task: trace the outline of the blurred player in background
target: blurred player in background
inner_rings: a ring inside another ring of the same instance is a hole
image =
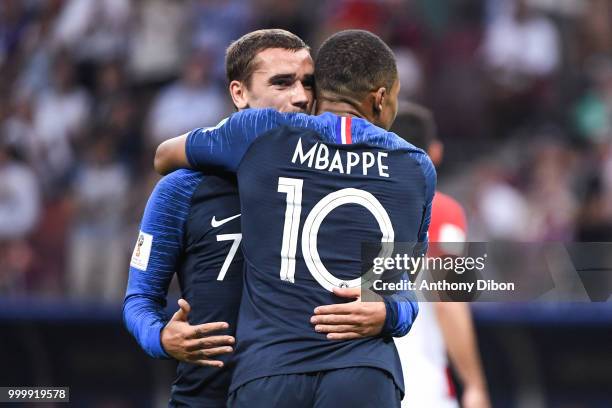
[[[447,359],[447,352],[458,374],[463,387],[462,408],[489,408],[490,404],[477,346],[474,328],[468,303],[462,302],[441,302],[435,303],[419,302],[420,313],[409,336],[394,339],[400,355],[405,380],[408,386],[402,407],[422,407],[451,408],[459,406],[449,369]],[[427,152],[436,167],[441,163],[443,156],[443,145],[437,137],[435,124],[432,113],[419,105],[408,103],[401,107],[391,130],[403,137],[409,142]],[[446,194],[436,191],[433,201],[429,238],[429,242],[465,242],[467,233],[467,225],[464,210],[458,202]]]
[[[237,335],[237,364],[230,391],[229,405],[237,407],[329,407],[348,406],[371,407],[399,407],[404,387],[400,361],[390,335],[405,335],[417,314],[417,304],[412,301],[393,302],[386,297],[381,305],[387,310],[386,335],[331,343],[321,331],[326,324],[343,324],[346,315],[309,316],[319,304],[334,301],[334,288],[360,286],[361,242],[426,242],[432,200],[435,188],[435,169],[426,154],[387,130],[396,116],[399,81],[393,53],[380,38],[364,30],[347,30],[331,36],[319,49],[315,66],[318,116],[279,113],[272,110],[247,110],[233,115],[214,129],[196,129],[188,134],[165,142],[159,149],[158,169],[171,169],[176,166],[218,169],[237,173],[241,201],[245,282]],[[314,321],[316,332],[309,325]]]

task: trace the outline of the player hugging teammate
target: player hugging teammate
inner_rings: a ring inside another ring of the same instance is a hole
[[[419,308],[407,293],[379,302],[360,302],[361,242],[426,241],[435,186],[435,170],[426,153],[387,131],[396,117],[399,82],[393,53],[378,37],[366,31],[352,30],[336,33],[321,46],[314,67],[317,77],[317,116],[309,116],[313,98],[313,66],[307,46],[298,38],[282,30],[263,30],[246,35],[231,46],[226,59],[230,94],[239,111],[213,128],[200,128],[163,143],[156,154],[155,167],[163,173],[182,167],[194,169],[173,171],[161,180],[148,202],[141,226],[142,243],[133,257],[124,309],[125,323],[144,349],[153,357],[173,357],[181,361],[172,391],[170,406],[302,407],[398,407],[405,391],[401,365],[392,337],[407,334]],[[177,272],[182,292],[181,309],[169,320],[163,316],[167,287],[173,274]]]

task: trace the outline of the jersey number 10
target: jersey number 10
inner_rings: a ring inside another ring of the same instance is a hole
[[[319,229],[326,216],[337,207],[347,204],[357,204],[366,208],[375,218],[382,233],[381,242],[394,242],[394,230],[389,215],[379,201],[370,193],[364,190],[352,188],[345,188],[326,195],[315,205],[307,216],[303,228],[301,238],[301,244],[303,259],[309,271],[319,284],[331,292],[334,287],[355,287],[361,285],[361,277],[348,281],[343,281],[337,278],[329,272],[321,261],[317,248],[317,242]],[[286,194],[286,207],[281,250],[281,258],[280,279],[295,283],[296,255],[302,209],[302,201],[303,179],[279,177],[278,184],[278,192]]]

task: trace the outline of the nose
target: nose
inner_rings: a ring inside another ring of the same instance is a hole
[[[300,81],[296,81],[292,94],[291,103],[293,106],[298,108],[303,111],[307,110],[312,96],[310,92],[306,90],[302,83]]]

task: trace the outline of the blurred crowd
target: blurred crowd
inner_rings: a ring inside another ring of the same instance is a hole
[[[26,294],[117,301],[123,294],[132,247],[145,202],[157,178],[152,169],[153,151],[159,142],[199,126],[212,126],[232,111],[224,77],[223,55],[228,43],[254,28],[286,28],[303,38],[315,49],[325,37],[344,28],[364,28],[379,34],[396,51],[402,84],[401,98],[421,103],[433,110],[445,149],[445,163],[439,171],[439,187],[457,197],[467,208],[472,240],[505,239],[515,240],[612,241],[612,2],[605,0],[364,0],[303,1],[255,0],[5,0],[0,2],[0,297]]]

